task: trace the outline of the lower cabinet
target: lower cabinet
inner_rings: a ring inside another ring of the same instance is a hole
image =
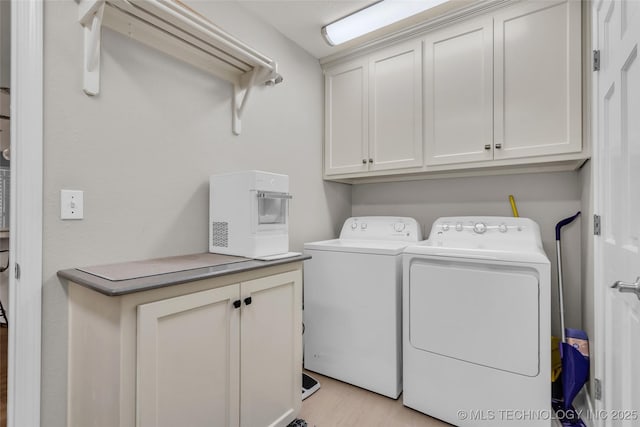
[[[234,310],[232,303],[240,298],[240,285],[236,284],[145,304],[138,305],[137,383],[136,394],[138,426],[175,426],[179,425],[200,426],[211,425],[230,426],[239,424],[239,410],[240,308]]]
[[[301,358],[302,340],[301,280],[299,276],[274,276],[241,283],[243,305],[241,318],[240,337],[240,425],[244,427],[263,426],[286,426],[294,419],[301,407],[302,379],[302,362]]]
[[[74,284],[70,284],[70,343],[69,426],[120,426],[157,427],[239,426],[248,427],[285,426],[295,419],[300,410],[302,362],[301,269],[256,277],[220,286],[216,278],[118,297],[108,297]],[[107,357],[115,362],[100,366],[98,354],[114,353]],[[118,321],[109,326],[105,322],[104,309],[113,312],[107,318]],[[86,341],[85,328],[93,329],[97,335]],[[176,288],[183,287],[183,294],[176,294]],[[133,372],[133,382],[126,377]]]

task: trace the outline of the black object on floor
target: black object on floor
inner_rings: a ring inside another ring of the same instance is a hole
[[[307,427],[307,423],[305,420],[301,419],[296,419],[290,423],[287,427]]]
[[[304,400],[320,388],[320,383],[316,380],[303,372],[302,377],[302,400]]]

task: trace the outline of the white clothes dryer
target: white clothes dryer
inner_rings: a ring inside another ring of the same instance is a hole
[[[402,389],[402,337],[401,333],[402,317],[402,251],[408,245],[422,240],[422,233],[416,219],[403,217],[354,217],[346,220],[338,239],[304,244],[304,252],[313,257],[304,264],[304,368],[393,398],[398,397]]]
[[[436,220],[427,241],[406,248],[403,258],[403,352],[404,382],[403,401],[405,405],[457,426],[551,426],[550,309],[550,263],[543,249],[538,225],[530,219],[505,217],[449,217]]]

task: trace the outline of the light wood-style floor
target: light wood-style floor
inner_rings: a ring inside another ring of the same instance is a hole
[[[446,427],[450,425],[404,406],[402,402],[402,395],[396,400],[311,372],[306,372],[321,383],[321,388],[312,395],[303,401],[301,413],[299,417],[307,421],[308,427],[409,427]]]

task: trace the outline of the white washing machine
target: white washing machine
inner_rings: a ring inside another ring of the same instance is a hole
[[[550,348],[550,263],[542,248],[539,226],[531,219],[504,217],[449,217],[436,220],[427,241],[406,248],[403,258],[403,331],[404,405],[458,426],[552,426],[550,407],[551,397]]]
[[[393,398],[398,397],[402,389],[402,251],[408,245],[422,240],[421,228],[415,219],[403,217],[352,217],[345,222],[338,239],[304,244],[304,252],[313,257],[304,264],[304,368]]]

